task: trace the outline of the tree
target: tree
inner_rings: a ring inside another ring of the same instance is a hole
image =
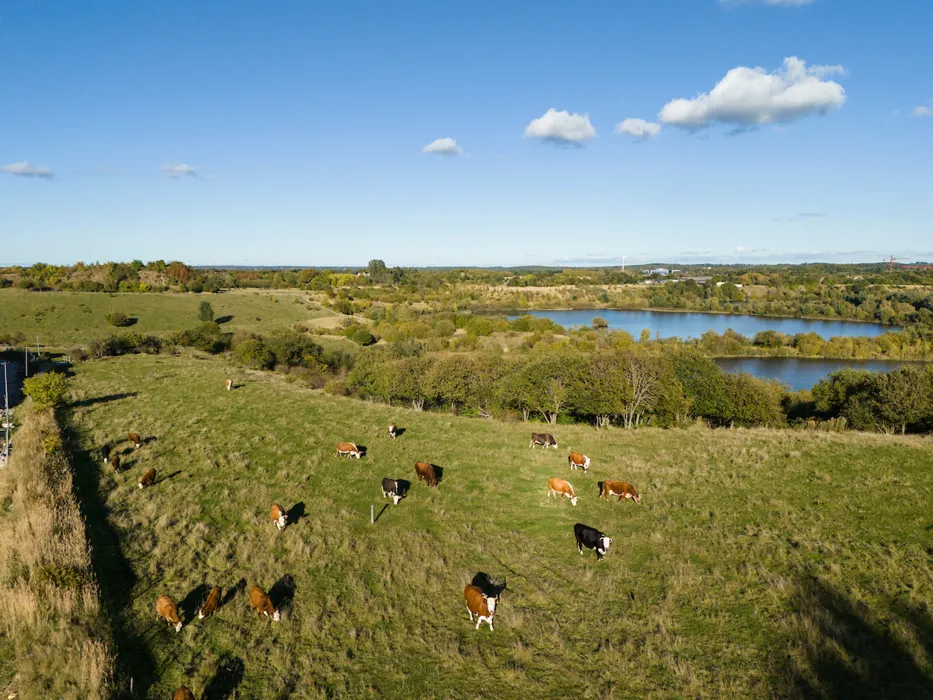
[[[624,369],[624,373],[629,386],[629,394],[625,402],[623,413],[624,424],[626,428],[637,428],[644,414],[652,409],[656,398],[656,391],[659,375],[657,364],[650,359],[631,355]]]
[[[930,373],[916,367],[903,367],[888,373],[875,376],[877,409],[881,423],[894,429],[900,429],[901,433],[906,433],[907,428],[921,423],[931,413],[931,390]]]
[[[608,328],[608,321],[601,317],[597,316],[592,319],[591,325],[593,329],[603,329]]]
[[[630,390],[624,371],[620,355],[616,353],[603,353],[592,355],[585,359],[576,380],[571,388],[572,408],[577,414],[593,419],[597,428],[607,427],[623,412]]]
[[[367,271],[371,280],[376,283],[384,283],[388,278],[388,271],[384,262],[379,259],[374,259],[369,261],[367,268]]]
[[[121,312],[113,312],[108,314],[106,318],[109,324],[118,327],[123,327],[131,325],[131,319],[125,314]]]
[[[41,411],[52,410],[61,405],[68,390],[68,383],[65,375],[57,372],[46,372],[24,380],[23,387],[24,393],[32,399],[36,410]]]
[[[215,314],[211,304],[207,301],[202,301],[199,306],[198,319],[202,322],[213,322]]]

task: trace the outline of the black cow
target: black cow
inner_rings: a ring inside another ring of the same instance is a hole
[[[558,446],[557,442],[551,434],[543,433],[532,433],[530,447],[534,448],[537,445],[543,445],[545,448],[552,447],[556,449]]]
[[[404,490],[398,481],[387,477],[382,480],[382,491],[383,497],[392,497],[394,505],[397,505],[399,501],[404,495]]]
[[[597,560],[602,560],[607,553],[613,539],[596,529],[585,525],[581,523],[574,524],[574,532],[579,553],[582,555],[584,547],[595,550],[597,555]]]
[[[111,451],[110,445],[105,445],[101,448],[101,452],[103,459],[103,463],[106,464],[109,462]]]

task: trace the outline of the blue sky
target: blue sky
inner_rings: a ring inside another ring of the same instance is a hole
[[[625,255],[630,262],[877,260],[888,255],[933,259],[933,4],[926,0],[591,0],[587,2],[408,0],[0,0],[0,265],[163,258],[198,264],[357,265],[377,256],[391,265],[613,264]]]

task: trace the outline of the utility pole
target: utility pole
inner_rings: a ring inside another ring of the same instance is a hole
[[[622,256],[622,266],[621,271],[623,275],[625,272],[625,257],[627,256]]]
[[[24,347],[24,355],[25,359],[24,372],[24,378],[28,378],[28,347]]]
[[[11,420],[9,410],[7,370],[7,363],[3,361],[4,377],[4,420],[5,438],[3,448],[0,452],[0,468],[4,468],[9,455],[10,445],[10,426]]]
[[[37,357],[41,357],[40,347],[39,342],[39,334],[37,334],[37,339],[36,337],[37,343]]]

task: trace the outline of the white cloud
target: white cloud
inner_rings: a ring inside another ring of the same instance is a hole
[[[635,118],[629,118],[616,125],[615,129],[616,133],[630,135],[640,140],[648,140],[659,135],[662,127],[658,124]]]
[[[590,122],[588,114],[570,113],[566,111],[557,111],[551,107],[543,116],[531,121],[526,128],[524,134],[525,138],[536,138],[566,145],[580,145],[585,141],[596,137],[596,131]]]
[[[30,177],[36,177],[46,179],[54,179],[54,173],[50,168],[33,165],[26,161],[16,163],[12,163],[4,166],[0,169],[15,176]]]
[[[455,139],[451,138],[438,138],[427,145],[422,149],[422,153],[439,155],[444,156],[459,156],[463,154],[462,149],[457,144]]]
[[[192,166],[185,164],[180,164],[168,163],[162,167],[162,170],[165,175],[173,179],[177,179],[188,176],[196,178],[200,176],[197,169]]]
[[[929,117],[933,116],[933,108],[926,106],[917,106],[913,111],[913,117]]]
[[[664,106],[659,115],[662,122],[691,130],[706,128],[713,122],[720,122],[746,128],[766,124],[788,123],[813,114],[824,114],[831,110],[840,108],[846,101],[845,89],[835,81],[823,79],[831,75],[844,74],[842,66],[807,66],[806,62],[796,57],[784,58],[783,68],[770,73],[762,68],[737,67],[733,69],[708,93],[703,93],[693,99],[676,99]]]

